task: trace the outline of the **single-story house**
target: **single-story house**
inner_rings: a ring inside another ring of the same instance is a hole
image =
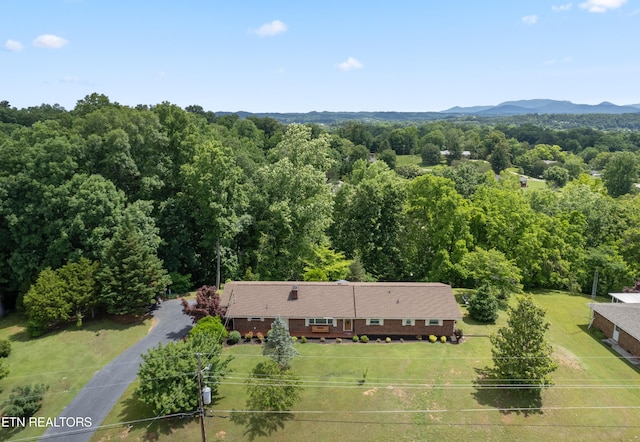
[[[596,327],[625,350],[634,356],[640,357],[640,303],[633,303],[613,302],[611,303],[594,303],[590,304],[593,314],[590,326]]]
[[[354,335],[366,335],[370,337],[380,337],[452,336],[461,315],[451,287],[441,283],[374,283],[339,281],[335,282],[304,282],[248,281],[248,282],[226,282],[220,302],[227,307],[225,318],[230,322],[230,327],[244,335],[248,332],[267,334],[275,317],[280,317],[288,327],[291,336],[350,338]]]

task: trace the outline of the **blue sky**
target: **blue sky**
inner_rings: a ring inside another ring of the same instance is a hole
[[[129,105],[169,102],[182,106],[198,104],[211,111],[291,112],[326,111],[439,111],[455,106],[488,105],[518,99],[547,98],[591,104],[608,101],[618,104],[640,104],[640,0],[522,0],[312,1],[114,0],[0,0],[0,98],[18,107],[57,103],[71,110],[84,95],[99,91],[118,103]]]

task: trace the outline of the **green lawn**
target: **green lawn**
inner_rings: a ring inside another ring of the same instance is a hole
[[[422,167],[422,159],[420,155],[397,155],[396,158],[396,167],[406,166],[411,165],[416,165]]]
[[[11,354],[6,360],[10,371],[9,375],[0,382],[0,404],[7,400],[12,389],[19,385],[42,383],[49,385],[42,407],[37,416],[56,417],[96,372],[126,349],[146,335],[150,325],[150,321],[131,323],[118,323],[107,320],[99,320],[86,323],[81,329],[71,326],[65,329],[49,333],[39,338],[29,339],[25,331],[23,318],[17,315],[0,319],[0,339],[9,339],[12,346]],[[7,438],[16,439],[37,436],[43,433],[44,429],[29,427],[23,431],[11,433],[3,431],[0,435],[0,441]]]
[[[286,421],[282,429],[260,440],[437,440],[466,441],[470,440],[519,441],[559,440],[570,441],[599,440],[634,440],[640,431],[640,376],[637,370],[618,357],[585,330],[589,320],[588,298],[559,292],[541,292],[534,297],[547,311],[552,326],[548,336],[555,348],[555,358],[560,366],[554,377],[556,385],[542,393],[541,410],[519,411],[506,409],[532,405],[512,392],[501,390],[477,388],[478,371],[491,364],[490,342],[486,336],[506,321],[503,310],[497,325],[481,325],[465,318],[460,325],[469,337],[460,345],[421,342],[357,344],[342,342],[296,344],[301,355],[292,364],[305,386],[302,402],[296,406],[293,419]],[[219,388],[223,397],[210,411],[215,417],[206,420],[209,439],[246,440],[245,428],[230,422],[231,410],[244,408],[245,397],[243,383],[252,367],[262,359],[259,345],[242,344],[225,350],[226,354],[233,355],[232,372]],[[130,430],[119,426],[100,430],[93,440],[119,440],[127,435],[130,440],[198,440],[200,430],[196,420],[182,419],[171,422],[134,424]],[[124,396],[120,405],[114,409],[106,422],[111,423],[154,417],[132,397],[133,387]],[[368,373],[365,385],[357,383],[366,368]]]

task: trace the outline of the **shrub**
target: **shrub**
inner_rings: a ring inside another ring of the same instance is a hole
[[[454,335],[456,336],[457,340],[458,340],[462,339],[463,335],[463,333],[462,329],[456,328],[454,331]]]
[[[264,335],[260,332],[258,332],[255,336],[257,340],[261,343],[263,343],[265,339]]]
[[[446,343],[447,342],[447,338],[446,336],[442,336],[441,335],[440,340],[442,343]]]
[[[246,333],[244,337],[245,341],[251,341],[253,338],[253,333],[254,332],[250,331]]]
[[[27,332],[30,336],[31,337],[38,337],[43,335],[46,331],[46,325],[39,322],[35,320],[30,319],[27,323]]]
[[[498,317],[498,302],[495,294],[495,290],[489,285],[485,283],[479,288],[474,295],[472,295],[469,301],[469,315],[474,319],[480,322],[487,323],[494,323]]]
[[[292,340],[294,343],[297,342],[298,338],[296,336],[292,336]]]
[[[300,342],[304,344],[305,343],[307,342],[307,338],[305,336],[301,336],[300,341]]]
[[[325,337],[321,337],[320,339],[320,343],[325,343],[326,340]]]
[[[386,343],[390,343],[392,341],[390,337],[386,337],[385,341]]]
[[[380,338],[377,338],[376,341],[376,343],[381,343],[382,342]]]
[[[8,357],[11,351],[11,345],[10,341],[6,339],[2,339],[1,341],[0,339],[0,357]]]
[[[189,337],[192,337],[198,334],[203,333],[210,334],[218,337],[221,342],[228,337],[228,332],[223,325],[219,316],[206,316],[199,320],[189,333]]]
[[[336,343],[342,343],[342,339],[340,338],[336,338]]]
[[[429,337],[429,341],[433,343],[435,343],[437,341],[437,337],[434,335],[430,335]]]
[[[48,387],[46,384],[37,384],[33,386],[31,385],[19,386],[13,389],[8,400],[8,406],[5,408],[4,413],[9,416],[19,417],[23,418],[32,416],[40,409],[43,396]]]
[[[354,335],[352,338],[352,340],[354,343],[359,341],[361,339],[357,336],[359,335]]]
[[[240,332],[233,330],[235,331],[230,332],[229,334],[228,343],[232,345],[236,344],[240,341],[241,337],[241,336]]]
[[[404,339],[402,338],[400,338],[400,343],[404,343]]]
[[[369,340],[368,336],[364,335],[363,334],[360,338],[360,342],[364,343],[368,343],[369,341]]]
[[[416,338],[418,341],[422,341],[423,338],[422,335],[417,335]]]

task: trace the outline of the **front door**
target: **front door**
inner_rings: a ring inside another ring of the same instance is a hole
[[[343,331],[352,331],[353,329],[352,319],[343,319]]]
[[[619,329],[616,324],[615,326],[614,324],[613,335],[613,341],[618,342],[619,338]]]

